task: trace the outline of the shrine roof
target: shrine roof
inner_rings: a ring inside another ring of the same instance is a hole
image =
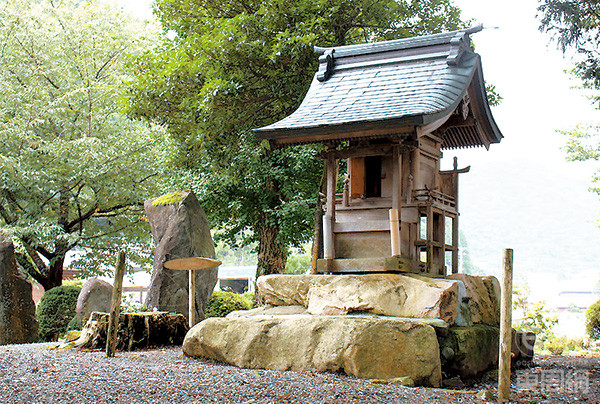
[[[469,34],[480,31],[481,26],[470,29],[432,35],[374,43],[328,48],[314,48],[321,53],[319,68],[303,101],[296,111],[282,120],[255,130],[259,138],[268,139],[276,144],[310,143],[344,139],[352,133],[353,139],[368,130],[372,133],[398,133],[403,129],[426,125],[450,117],[461,103],[470,104],[470,121],[466,116],[452,127],[447,125],[443,129],[445,134],[443,147],[448,148],[479,146],[499,142],[502,136],[490,112],[485,91],[480,58],[471,48]]]

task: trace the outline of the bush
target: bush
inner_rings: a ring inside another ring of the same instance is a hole
[[[74,316],[70,321],[67,326],[66,330],[69,331],[73,331],[73,330],[77,331],[82,330],[83,326],[82,322],[77,319],[77,316]]]
[[[248,310],[252,308],[252,303],[242,295],[233,292],[221,291],[214,291],[208,303],[205,313],[206,317],[224,317],[231,312],[238,310]]]
[[[551,354],[556,355],[562,355],[567,348],[568,341],[567,337],[563,336],[554,336],[547,339],[544,343],[544,348],[548,350]]]
[[[36,311],[36,315],[39,325],[39,332],[40,340],[45,341],[56,341],[60,335],[67,331],[67,326],[76,314],[76,305],[78,296],[81,289],[74,286],[60,286],[51,289],[44,294],[39,303]]]
[[[600,340],[600,300],[595,303],[589,307],[586,313],[586,332],[592,340]]]

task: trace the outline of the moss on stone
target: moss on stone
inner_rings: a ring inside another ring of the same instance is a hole
[[[155,206],[166,205],[173,205],[177,204],[185,199],[189,193],[188,191],[176,191],[163,195],[155,199],[151,204]]]

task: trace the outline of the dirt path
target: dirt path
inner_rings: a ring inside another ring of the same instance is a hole
[[[339,374],[324,374],[313,372],[284,372],[265,370],[245,369],[184,357],[179,347],[123,353],[118,353],[116,358],[106,359],[103,352],[51,349],[53,344],[0,346],[0,403],[266,403],[481,403],[475,396],[478,390],[485,388],[495,393],[495,384],[492,380],[459,390],[408,388],[396,385],[380,385]],[[598,358],[540,357],[533,368],[517,372],[514,382],[513,402],[541,402],[546,403],[573,402],[600,403],[600,362]],[[522,389],[529,386],[532,390]]]

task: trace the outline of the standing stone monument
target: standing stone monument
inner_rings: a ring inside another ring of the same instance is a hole
[[[210,227],[206,216],[199,202],[193,193],[189,191],[182,191],[168,194],[145,202],[145,209],[150,225],[155,244],[154,263],[152,278],[146,301],[146,305],[165,311],[180,313],[187,317],[189,305],[188,298],[188,275],[186,271],[167,270],[163,265],[165,261],[179,258],[198,257],[215,258],[214,244],[210,232]],[[196,291],[196,317],[199,321],[205,318],[204,311],[216,283],[218,270],[215,268],[201,271],[195,271]]]
[[[86,281],[83,286],[77,300],[76,311],[76,315],[79,322],[83,322],[83,325],[89,318],[91,313],[95,311],[108,313],[110,309],[113,286],[107,282],[93,278]]]
[[[38,341],[38,324],[35,315],[35,305],[32,298],[32,287],[25,277],[19,270],[14,252],[14,246],[11,237],[7,234],[0,231],[0,345],[9,344],[29,343]]]

